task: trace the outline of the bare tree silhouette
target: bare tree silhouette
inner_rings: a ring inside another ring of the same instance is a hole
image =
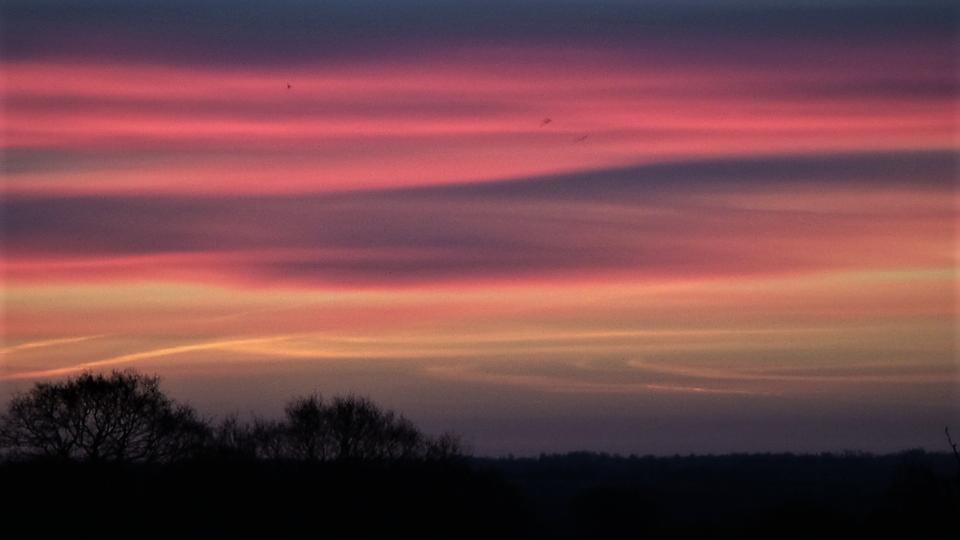
[[[233,414],[226,417],[213,429],[212,452],[215,457],[228,459],[253,460],[260,457],[258,440],[253,429],[239,419],[237,415]]]
[[[949,430],[949,426],[945,426],[944,430],[947,441],[952,450],[954,457],[957,462],[958,467],[957,474],[957,479],[960,483],[960,450],[958,450],[958,446],[953,440],[950,434]]]
[[[383,409],[369,399],[353,395],[336,397],[326,402],[319,393],[295,398],[285,406],[283,421],[255,419],[252,424],[242,424],[234,417],[227,417],[215,431],[215,439],[219,450],[228,455],[257,459],[347,463],[415,460],[448,461],[464,456],[464,446],[456,435],[446,433],[436,438],[425,435],[410,420],[392,411]]]
[[[175,402],[161,392],[158,377],[123,371],[108,375],[87,373],[62,382],[36,384],[29,392],[15,396],[0,419],[0,457],[49,459],[104,462],[168,462],[200,455],[222,459],[356,463],[361,462],[415,460],[448,461],[462,456],[465,448],[454,434],[444,434],[437,438],[427,436],[404,416],[382,408],[367,398],[352,395],[332,398],[328,403],[318,394],[295,398],[286,405],[283,420],[254,419],[250,424],[230,415],[213,428],[199,418],[192,408]]]
[[[15,396],[0,420],[0,452],[8,456],[50,458],[64,460],[131,462],[168,462],[186,457],[200,450],[206,442],[210,431],[191,407],[175,403],[161,392],[158,378],[125,371],[108,375],[87,373],[58,383],[38,383],[29,392]]]
[[[338,461],[374,460],[387,457],[388,447],[401,452],[405,446],[419,444],[420,434],[404,419],[395,419],[394,413],[381,411],[371,400],[356,396],[336,397],[327,408],[328,426],[332,440],[333,457]],[[395,435],[398,440],[391,440]]]
[[[286,421],[285,433],[292,458],[310,461],[325,460],[328,456],[332,441],[330,431],[328,427],[329,422],[328,413],[324,406],[322,397],[318,394],[294,399],[285,408]]]

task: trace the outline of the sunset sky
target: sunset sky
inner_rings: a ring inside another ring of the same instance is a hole
[[[960,429],[957,272],[960,12],[953,2],[694,0],[279,1],[1,0],[0,47],[2,102],[2,341],[0,345],[0,403],[36,382],[96,370],[131,368],[162,375],[164,388],[207,414],[276,415],[289,397],[309,392],[363,394],[404,413],[428,431],[455,430],[480,454],[525,454],[582,449],[625,453],[941,449],[944,424]]]

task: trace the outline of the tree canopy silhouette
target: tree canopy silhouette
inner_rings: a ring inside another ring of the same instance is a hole
[[[463,456],[464,450],[458,436],[448,433],[435,438],[422,433],[410,420],[395,412],[383,409],[367,398],[349,395],[326,401],[318,394],[296,398],[288,403],[282,420],[255,419],[247,424],[232,415],[213,428],[188,405],[177,403],[161,392],[158,377],[143,375],[133,371],[116,371],[108,375],[87,373],[60,382],[38,383],[28,392],[14,396],[0,420],[0,458],[29,459],[34,458],[70,461],[141,463],[170,462],[193,457],[218,457],[231,459],[351,463],[425,460],[448,461]]]
[[[445,433],[437,437],[431,437],[421,432],[410,420],[392,411],[383,409],[367,398],[352,395],[335,397],[327,402],[318,393],[293,399],[286,405],[283,419],[279,421],[256,420],[251,424],[242,424],[234,417],[227,418],[218,428],[216,436],[220,450],[240,457],[315,462],[328,461],[341,463],[416,460],[449,460],[462,456],[465,451],[457,435]]]
[[[64,460],[129,462],[169,462],[188,457],[199,451],[209,436],[209,429],[190,406],[176,403],[161,392],[158,377],[144,375],[131,371],[114,372],[109,375],[87,373],[61,382],[36,384],[29,392],[15,396],[9,404],[7,412],[0,418],[0,451],[9,456],[32,458],[50,458]]]

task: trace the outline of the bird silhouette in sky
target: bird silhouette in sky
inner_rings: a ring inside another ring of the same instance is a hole
[[[584,141],[590,136],[587,134],[585,134],[574,139],[573,142],[575,143],[579,143]]]
[[[540,127],[544,127],[552,122],[552,119],[550,118],[546,118],[542,120],[540,124]]]
[[[292,88],[292,87],[291,83],[287,82],[286,85],[287,90],[293,89]]]

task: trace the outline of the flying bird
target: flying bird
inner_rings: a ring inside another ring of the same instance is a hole
[[[287,82],[286,84],[286,88],[289,90],[293,88],[292,87],[291,83]]]
[[[550,118],[546,118],[542,120],[540,124],[540,127],[543,127],[551,123],[552,121],[552,119]]]
[[[575,143],[579,143],[585,141],[589,136],[589,134],[585,134],[574,139],[573,142]]]

